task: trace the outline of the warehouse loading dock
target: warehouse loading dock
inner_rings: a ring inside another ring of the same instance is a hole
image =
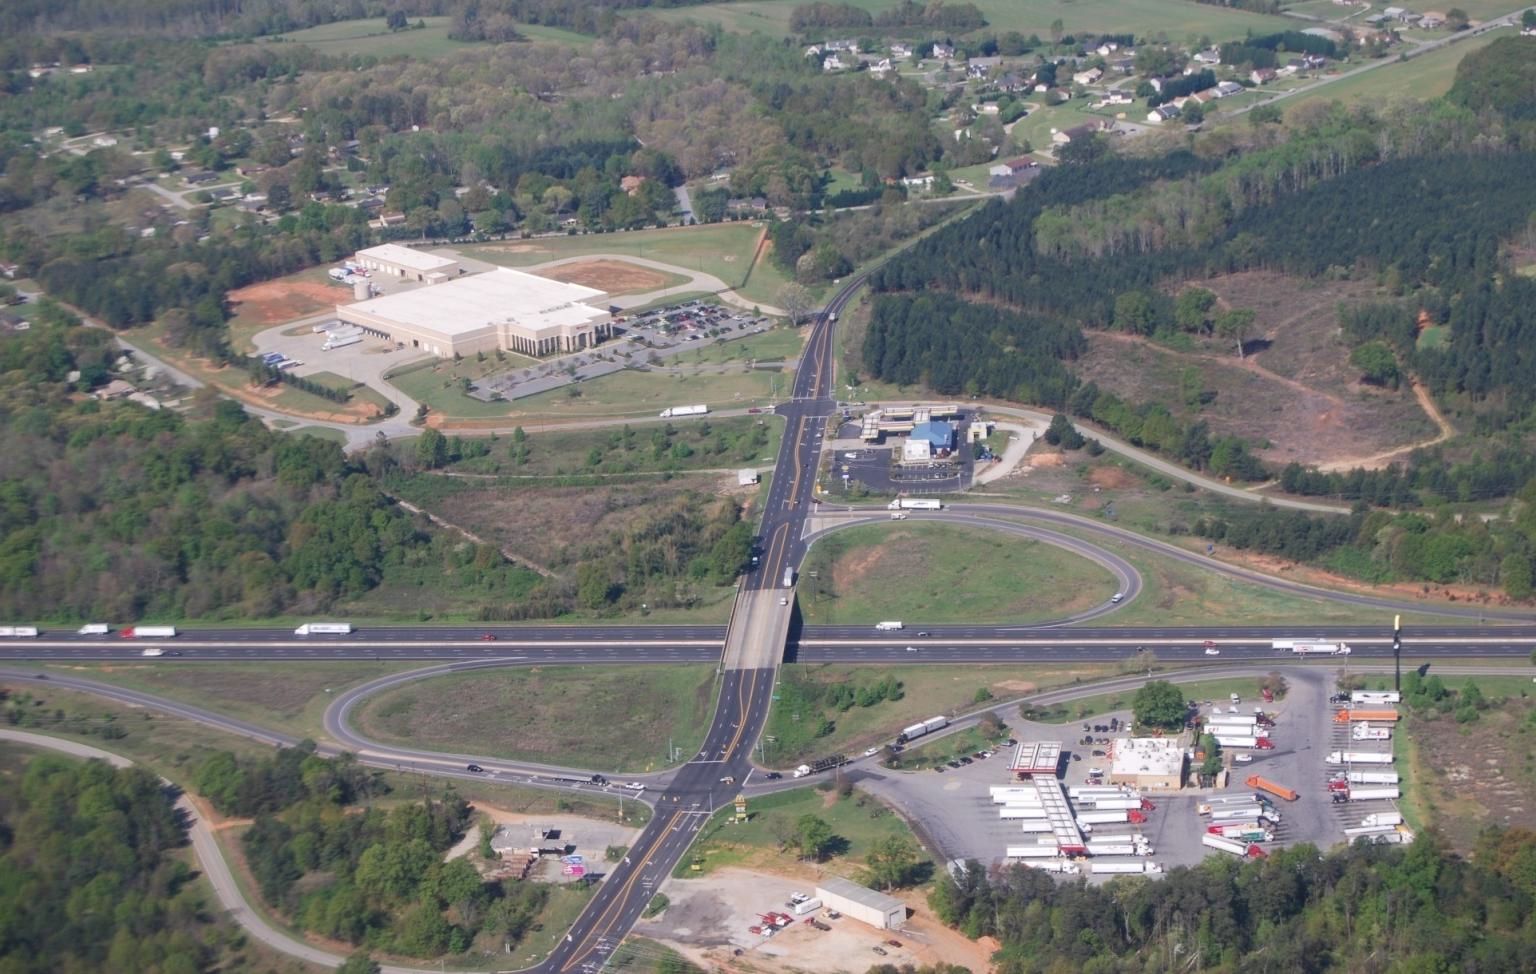
[[[816,895],[827,909],[839,911],[845,915],[866,923],[878,929],[898,929],[906,922],[907,908],[903,902],[887,895],[867,888],[838,877],[827,877],[819,881],[816,890]]]

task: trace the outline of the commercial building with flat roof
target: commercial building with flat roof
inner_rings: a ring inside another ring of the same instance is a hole
[[[442,284],[339,306],[336,313],[343,323],[356,325],[368,334],[445,357],[503,350],[538,356],[589,349],[612,333],[606,292],[500,267],[486,273],[462,277]]]
[[[907,907],[902,901],[839,877],[827,876],[818,881],[816,895],[828,909],[835,910],[880,929],[896,929],[904,924],[907,916]]]
[[[369,271],[406,280],[433,284],[446,282],[462,272],[458,261],[395,244],[389,243],[358,251],[354,258],[354,262]]]
[[[1109,783],[1130,785],[1142,790],[1177,790],[1182,786],[1185,757],[1185,746],[1179,738],[1130,738],[1114,742],[1112,747]]]

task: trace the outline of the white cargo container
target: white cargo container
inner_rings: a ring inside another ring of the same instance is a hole
[[[1357,723],[1351,726],[1351,739],[1357,741],[1385,741],[1391,739],[1391,729],[1387,727],[1373,727],[1366,723]]]
[[[1393,784],[1399,784],[1399,773],[1386,771],[1350,771],[1346,773],[1345,779],[1351,784],[1372,784],[1376,785]]]
[[[350,623],[336,623],[318,622],[301,624],[295,631],[295,635],[351,634],[353,629]]]
[[[816,912],[822,908],[822,901],[818,898],[812,897],[792,906],[790,911],[797,916],[804,916],[808,914]]]
[[[110,626],[106,624],[97,623],[99,624],[88,624],[81,627],[77,630],[77,634],[90,636],[97,635],[107,635],[110,631]]]
[[[1047,819],[1042,818],[1038,819],[1029,819],[1025,820],[1020,823],[1020,831],[1024,833],[1032,835],[1054,833],[1054,828]]]
[[[1352,763],[1365,764],[1393,764],[1393,755],[1389,752],[1351,751],[1335,751],[1328,754],[1326,762],[1330,764],[1348,764]]]
[[[1401,813],[1397,811],[1371,813],[1364,816],[1361,821],[1361,826],[1396,826],[1402,824],[1403,820]]]
[[[1204,833],[1200,839],[1203,846],[1246,858],[1248,854],[1248,844],[1208,833]]]
[[[1022,820],[1031,819],[1044,820],[1046,816],[1043,808],[1005,807],[999,810],[999,819],[1004,820]]]
[[[1230,806],[1213,810],[1211,817],[1214,822],[1231,822],[1257,820],[1260,816],[1269,818],[1273,821],[1278,821],[1278,814],[1256,803],[1244,806]]]
[[[39,631],[36,627],[30,626],[0,626],[0,637],[10,637],[23,638],[36,637],[39,635]]]
[[[1401,702],[1401,694],[1397,691],[1352,691],[1351,696],[1351,704],[1370,704],[1374,705],[1385,704],[1397,704]]]
[[[1013,846],[1006,847],[1005,854],[1007,858],[1027,859],[1032,858],[1053,858],[1059,856],[1060,852],[1059,847],[1054,843],[1044,844]]]
[[[1079,826],[1088,825],[1099,825],[1125,823],[1129,821],[1128,813],[1124,811],[1107,810],[1101,811],[1080,811],[1076,816],[1076,820]]]
[[[1087,844],[1087,851],[1092,856],[1138,855],[1149,854],[1141,852],[1137,845],[1127,842],[1115,842],[1091,840]]]
[[[321,347],[322,351],[329,351],[361,343],[364,338],[360,335],[353,335],[342,338],[332,338],[323,343]]]
[[[1399,799],[1401,790],[1395,786],[1380,786],[1376,787],[1351,788],[1348,793],[1348,800],[1352,802],[1357,801],[1393,799]]]
[[[1353,837],[1380,835],[1396,831],[1396,827],[1392,825],[1361,825],[1363,826],[1348,827],[1344,829],[1345,836]]]
[[[1112,798],[1079,799],[1080,806],[1089,807],[1094,811],[1118,811],[1139,810],[1143,807],[1140,799],[1120,798]]]
[[[1075,863],[1068,860],[1058,858],[1045,860],[1033,859],[1022,862],[1021,865],[1047,872],[1068,875],[1076,875],[1080,873],[1080,867]]]

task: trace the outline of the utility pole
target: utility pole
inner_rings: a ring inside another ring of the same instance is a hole
[[[1400,692],[1401,688],[1401,615],[1395,615],[1392,647],[1394,656],[1395,676],[1394,689]]]

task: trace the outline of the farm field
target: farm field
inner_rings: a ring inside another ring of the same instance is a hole
[[[385,27],[384,18],[380,16],[363,20],[347,20],[285,33],[263,43],[300,43],[333,55],[370,55],[380,57],[403,55],[425,59],[436,59],[473,47],[473,43],[451,40],[448,35],[451,18],[447,16],[410,17],[411,25],[423,20],[426,27],[392,32]]]
[[[707,664],[651,666],[559,666],[495,670],[436,677],[384,691],[361,702],[354,711],[356,729],[377,741],[419,748],[540,762],[611,772],[654,771],[674,764],[666,752],[669,742],[684,756],[693,755],[703,742],[715,698],[715,666]]]
[[[1095,564],[1049,544],[977,529],[915,522],[850,528],[817,540],[803,569],[797,602],[807,624],[872,624],[882,619],[905,619],[910,627],[949,622],[1026,623],[1064,617],[1106,601],[1116,590],[1112,575]]]
[[[988,21],[987,32],[996,33],[1013,30],[1049,38],[1053,21],[1062,20],[1065,33],[1133,33],[1139,36],[1162,36],[1179,41],[1208,34],[1214,42],[1239,38],[1250,32],[1258,34],[1289,29],[1295,23],[1284,18],[1174,0],[972,0]],[[691,19],[719,25],[730,31],[788,36],[791,13],[800,0],[751,0],[745,2],[649,11],[656,16],[677,20]],[[889,0],[850,0],[855,5],[874,12],[890,8]]]

